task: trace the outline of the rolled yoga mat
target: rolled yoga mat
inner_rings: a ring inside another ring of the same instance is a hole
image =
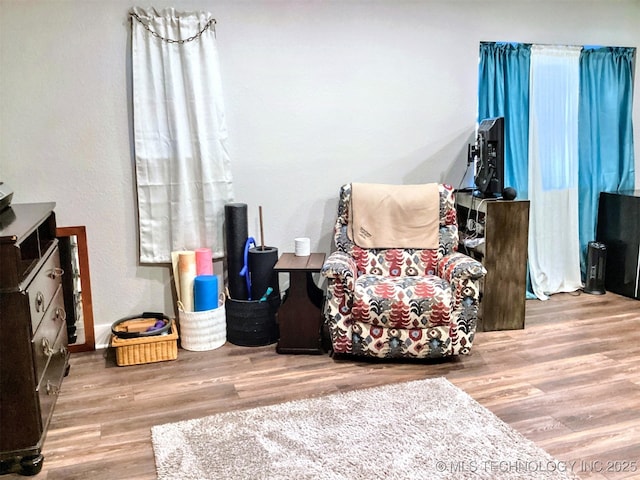
[[[194,311],[206,311],[214,309],[218,307],[218,278],[214,275],[197,275],[194,280]]]
[[[244,265],[244,248],[248,235],[247,205],[242,203],[231,203],[225,205],[225,234],[228,276],[228,287],[230,297],[239,300],[247,300],[249,293],[246,284],[245,277],[239,275]]]
[[[196,271],[197,275],[213,275],[213,269],[212,250],[209,248],[200,248],[195,250],[196,260]]]
[[[272,291],[268,296],[269,300],[279,299],[280,295],[278,275],[273,269],[278,259],[278,249],[274,247],[265,247],[263,251],[261,247],[249,248],[248,259],[248,263],[251,281],[251,300],[260,300],[271,286]]]
[[[185,311],[193,311],[194,307],[193,298],[194,292],[193,290],[194,280],[196,276],[196,269],[195,252],[191,251],[186,252],[180,252],[178,255],[178,266],[180,290],[180,299]]]

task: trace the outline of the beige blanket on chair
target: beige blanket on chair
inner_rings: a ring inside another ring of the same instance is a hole
[[[357,245],[363,248],[413,248],[430,249],[439,248],[439,189],[436,183],[417,185],[391,185],[352,183],[352,188],[347,235]]]

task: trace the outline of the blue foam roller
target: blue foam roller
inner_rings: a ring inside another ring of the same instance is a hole
[[[218,307],[218,279],[216,275],[201,275],[194,278],[194,311],[205,311],[214,309]]]

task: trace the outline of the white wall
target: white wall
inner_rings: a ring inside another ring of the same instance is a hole
[[[294,236],[311,236],[313,250],[329,252],[339,185],[352,181],[388,183],[443,181],[457,183],[462,175],[467,145],[473,134],[476,108],[478,43],[484,41],[640,46],[640,5],[637,0],[602,1],[446,0],[335,0],[283,1],[249,0],[197,1],[161,0],[154,7],[174,6],[179,10],[209,9],[218,20],[217,32],[226,102],[236,201],[249,204],[249,233],[258,238],[258,206],[263,205],[266,243],[292,252]],[[15,188],[14,202],[55,201],[59,226],[87,225],[97,342],[106,345],[110,324],[119,318],[150,309],[173,313],[168,267],[138,265],[134,175],[130,130],[129,73],[129,0],[0,0],[0,178]],[[636,157],[640,164],[640,102],[636,99],[634,110]],[[640,187],[640,166],[636,181]]]

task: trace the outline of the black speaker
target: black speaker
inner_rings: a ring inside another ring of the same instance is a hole
[[[505,200],[513,200],[517,197],[517,192],[514,188],[510,187],[505,187],[502,193],[502,198]]]
[[[607,245],[607,257],[605,279],[605,284],[608,291],[640,300],[640,190],[616,193],[601,192],[599,202],[596,240]]]
[[[606,293],[605,286],[606,248],[606,247],[603,243],[593,242],[589,242],[587,255],[586,278],[584,292],[591,294],[602,294]]]

